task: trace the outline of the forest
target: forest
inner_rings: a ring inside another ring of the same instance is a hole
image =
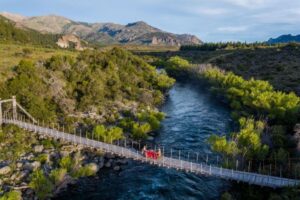
[[[279,44],[273,43],[275,44],[269,44],[265,42],[256,42],[252,43],[240,42],[221,42],[217,43],[205,43],[198,45],[184,45],[180,47],[180,51],[207,51],[226,50],[241,49],[245,49],[272,48],[277,48],[285,46],[300,46],[296,43],[283,44]]]

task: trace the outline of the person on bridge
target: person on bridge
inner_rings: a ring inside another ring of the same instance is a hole
[[[147,148],[145,145],[142,150],[142,154],[147,158],[148,158],[156,160],[161,157],[161,151],[159,148],[157,152],[153,150],[147,150]]]

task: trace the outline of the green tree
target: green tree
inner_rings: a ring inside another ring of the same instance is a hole
[[[137,140],[142,139],[147,139],[148,135],[146,134],[149,133],[151,130],[151,125],[148,123],[138,124],[140,123],[136,123],[133,125],[132,132],[132,137]]]
[[[237,133],[233,133],[233,140],[228,140],[223,136],[211,135],[208,141],[211,145],[213,150],[226,155],[235,156],[239,153],[244,158],[250,159],[255,158],[264,159],[267,155],[270,148],[266,145],[262,144],[261,140],[261,136],[263,132],[266,124],[262,121],[256,121],[252,118],[242,118],[239,120],[240,126],[240,131]]]
[[[112,127],[107,129],[104,125],[98,125],[94,128],[93,132],[96,139],[98,138],[103,141],[107,143],[110,143],[116,140],[119,140],[124,138],[123,131],[123,129],[118,127]]]

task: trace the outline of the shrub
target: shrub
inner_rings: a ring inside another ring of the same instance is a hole
[[[59,168],[59,169],[52,170],[50,174],[50,178],[52,182],[53,182],[55,186],[57,186],[63,181],[66,174],[67,174],[67,170],[63,168]]]
[[[0,197],[0,200],[22,200],[22,195],[20,191],[11,191],[4,194],[4,195]]]
[[[66,156],[62,158],[59,163],[60,167],[65,169],[69,172],[71,172],[73,168],[74,165],[72,164],[74,164],[72,160],[71,156]]]
[[[96,170],[95,172],[91,167],[91,165],[87,165],[83,167],[81,167],[75,171],[72,175],[74,178],[86,177],[87,176],[92,176],[96,174]]]
[[[132,137],[137,140],[142,139],[147,139],[147,133],[151,131],[151,127],[149,123],[139,124],[140,123],[136,123],[133,125],[132,132]]]
[[[48,154],[41,154],[35,159],[38,161],[43,164],[47,162],[48,162],[49,157]]]
[[[211,145],[213,150],[217,152],[232,156],[239,154],[244,158],[251,159],[255,157],[262,160],[267,156],[269,149],[267,145],[262,144],[261,139],[261,135],[265,127],[265,123],[261,121],[256,121],[251,118],[242,118],[239,120],[240,126],[240,131],[237,133],[233,133],[233,140],[228,140],[223,136],[211,135],[208,141]]]
[[[107,143],[110,143],[116,140],[123,139],[124,137],[123,133],[123,129],[118,127],[115,127],[107,128],[103,125],[98,125],[94,128],[93,132],[96,139],[98,138],[103,141]]]
[[[50,180],[45,176],[42,170],[37,170],[32,174],[30,183],[29,184],[29,185],[35,192],[38,198],[42,200],[47,198],[51,197],[51,192],[53,191],[54,187],[54,186]]]

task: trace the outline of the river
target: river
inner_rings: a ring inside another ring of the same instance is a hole
[[[115,172],[111,170],[104,171],[96,178],[83,178],[74,186],[69,187],[67,191],[61,193],[56,199],[88,200],[92,199],[103,200],[137,200],[142,199],[169,200],[218,199],[222,193],[230,187],[230,183],[226,181],[212,177],[208,177],[162,168],[133,161],[130,161],[127,165],[123,167],[121,172]],[[231,124],[230,111],[225,106],[221,104],[208,92],[199,86],[192,84],[176,83],[169,93],[169,96],[161,110],[166,113],[168,117],[162,122],[162,126],[158,136],[155,139],[155,143],[166,147],[188,151],[194,154],[197,153],[201,156],[209,155],[209,159],[212,154],[206,140],[212,133],[219,134],[228,133],[231,129]]]

